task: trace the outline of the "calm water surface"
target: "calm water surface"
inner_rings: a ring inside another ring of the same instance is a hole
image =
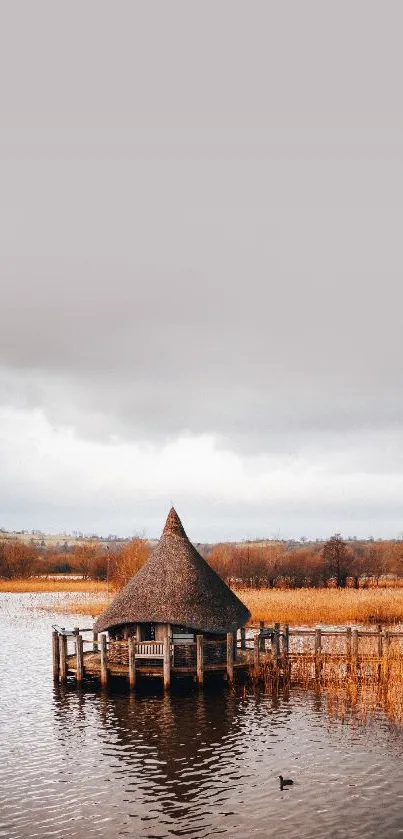
[[[233,696],[223,688],[185,695],[151,694],[133,697],[124,692],[103,694],[95,689],[54,688],[52,680],[50,632],[53,621],[68,626],[83,624],[83,617],[54,615],[31,607],[55,601],[58,595],[0,595],[0,836],[15,839],[24,837],[113,838],[122,836],[141,837],[247,837],[286,839],[393,838],[403,834],[403,734],[380,715],[366,725],[330,719],[324,698],[292,691],[289,700]],[[280,793],[278,774],[294,778],[294,787]]]

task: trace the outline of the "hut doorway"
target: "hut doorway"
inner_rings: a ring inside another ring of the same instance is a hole
[[[141,640],[146,641],[155,641],[155,623],[148,622],[150,623],[141,623]]]

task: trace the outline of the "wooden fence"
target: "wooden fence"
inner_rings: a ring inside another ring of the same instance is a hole
[[[222,669],[229,681],[233,681],[235,667],[251,669],[256,673],[262,664],[269,661],[271,666],[282,668],[285,662],[289,668],[294,660],[311,660],[318,676],[321,672],[323,663],[329,660],[345,662],[349,672],[358,671],[359,665],[368,662],[381,664],[387,671],[389,655],[403,659],[403,633],[386,629],[379,625],[373,631],[348,627],[344,629],[291,629],[286,625],[274,624],[271,628],[262,624],[240,630],[237,635],[228,632],[225,640],[210,641],[198,635],[195,642],[174,644],[167,635],[165,641],[138,641],[134,638],[122,641],[108,640],[106,634],[92,636],[92,630],[87,629],[70,632],[55,629],[53,633],[53,670],[54,678],[61,681],[67,681],[68,664],[75,674],[77,682],[81,682],[85,672],[85,663],[90,653],[94,653],[102,685],[107,684],[109,672],[115,669],[115,675],[128,675],[130,687],[134,686],[136,681],[136,669],[148,675],[155,675],[159,671],[167,688],[170,683],[171,671],[194,673],[197,683],[202,686],[206,670]],[[83,637],[91,631],[91,637]]]

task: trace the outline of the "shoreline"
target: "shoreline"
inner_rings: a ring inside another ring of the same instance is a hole
[[[312,626],[318,624],[335,625],[362,624],[391,624],[403,622],[403,589],[392,588],[352,589],[236,589],[235,593],[251,611],[251,623],[262,621],[271,624],[278,622],[283,624]],[[49,610],[67,613],[98,616],[108,606],[115,593],[112,589],[107,597],[108,588],[106,582],[83,580],[31,578],[23,580],[0,580],[0,593],[29,594],[63,593],[67,595],[66,603],[49,606]],[[68,600],[68,595],[79,593],[86,595],[81,599]]]

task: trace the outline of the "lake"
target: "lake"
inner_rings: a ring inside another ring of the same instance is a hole
[[[0,594],[0,836],[9,839],[52,837],[74,839],[129,837],[226,837],[293,839],[340,839],[347,837],[395,839],[403,833],[403,732],[379,712],[364,724],[353,717],[335,718],[329,712],[325,697],[292,689],[288,698],[232,694],[220,683],[204,692],[129,695],[126,691],[103,693],[91,686],[79,692],[73,685],[62,688],[53,686],[51,660],[51,624],[91,626],[92,619],[43,611],[41,606],[62,602],[56,594],[24,595]],[[280,792],[278,774],[294,779],[293,787]]]

